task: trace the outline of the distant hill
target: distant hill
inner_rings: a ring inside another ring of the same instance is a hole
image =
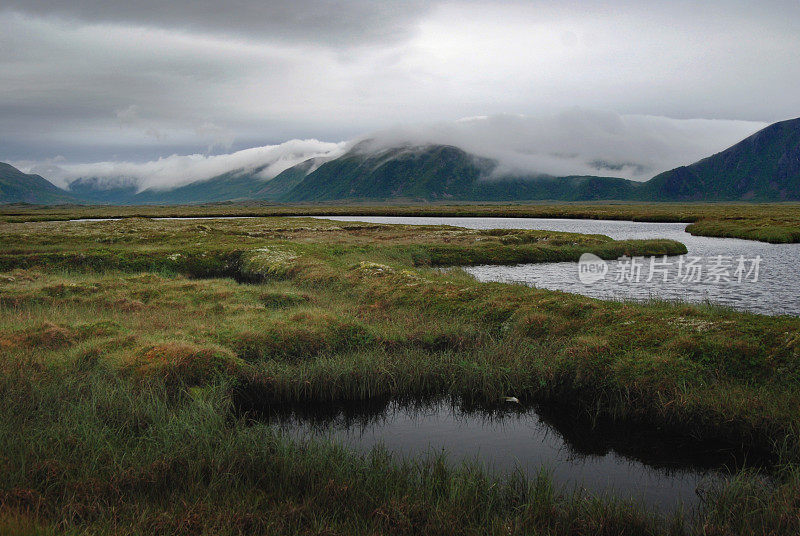
[[[603,177],[563,177],[539,176],[534,177],[492,176],[498,163],[489,159],[477,157],[453,146],[434,145],[423,147],[400,147],[374,153],[365,153],[355,150],[324,164],[301,180],[296,186],[277,199],[281,201],[298,202],[342,200],[383,200],[396,199],[427,200],[484,200],[499,201],[556,199],[565,200],[619,199],[632,196],[639,183],[622,179]]]
[[[266,180],[258,175],[266,166],[246,171],[236,170],[205,180],[192,183],[172,189],[159,189],[151,188],[140,191],[135,183],[123,181],[110,185],[98,178],[84,178],[73,181],[70,185],[69,192],[83,200],[94,203],[122,204],[126,205],[145,204],[184,204],[244,200],[277,200],[304,179],[314,164],[314,159],[310,159],[281,173],[272,179]]]
[[[199,181],[170,190],[156,189],[139,190],[134,182],[119,181],[114,183],[95,178],[78,179],[70,184],[70,193],[87,202],[117,204],[177,204],[245,200],[285,202],[311,202],[345,200],[484,200],[503,201],[526,200],[576,200],[623,199],[631,196],[640,184],[631,181],[608,177],[553,177],[549,176],[523,177],[513,176],[493,177],[497,162],[474,156],[456,147],[439,145],[421,147],[397,147],[375,152],[364,152],[358,147],[336,159],[313,158],[289,168],[270,180],[263,179],[259,174],[264,168],[232,171],[204,181]]]
[[[27,174],[6,163],[0,163],[0,203],[17,203],[48,204],[75,203],[77,199],[40,176],[33,174]]]
[[[611,177],[589,176],[510,175],[501,173],[496,161],[471,154],[460,148],[448,145],[398,146],[377,150],[371,149],[368,141],[357,145],[339,158],[316,157],[306,160],[284,171],[272,179],[264,179],[262,175],[270,164],[254,169],[235,169],[212,178],[171,189],[148,189],[141,191],[135,180],[110,182],[102,178],[81,178],[71,183],[68,191],[61,190],[38,175],[27,175],[7,164],[0,164],[0,203],[23,202],[48,204],[81,201],[91,203],[126,204],[175,204],[247,200],[282,202],[317,202],[358,200],[459,201],[526,201],[541,200],[566,201],[623,200],[656,201],[769,201],[800,200],[800,118],[770,125],[726,150],[695,163],[664,172],[644,183]],[[612,173],[622,166],[599,161],[598,167]]]
[[[658,175],[643,185],[639,195],[644,199],[657,201],[678,200],[717,201],[730,200],[779,201],[800,199],[800,118],[772,124],[731,147],[721,152],[690,165],[677,168]]]
[[[244,173],[237,171],[231,172],[203,181],[194,182],[171,190],[148,189],[136,194],[131,201],[135,204],[184,204],[252,199],[258,190],[264,186],[265,181],[255,175],[261,170],[256,169],[252,172]]]
[[[138,190],[137,185],[131,181],[123,181],[110,184],[106,181],[95,177],[79,178],[69,184],[67,192],[85,202],[92,204],[129,204],[136,194]]]
[[[111,186],[104,184],[102,180],[95,178],[79,179],[70,183],[69,192],[83,200],[94,203],[132,205],[139,204],[183,204],[254,199],[258,191],[264,188],[266,181],[256,176],[258,169],[248,173],[233,171],[207,180],[199,181],[171,189],[156,189],[152,188],[141,191],[135,183],[123,181]]]

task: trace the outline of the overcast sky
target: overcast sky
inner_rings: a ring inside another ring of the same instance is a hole
[[[605,1],[438,1],[230,0],[218,3],[207,0],[74,0],[70,1],[4,0],[0,5],[0,161],[58,161],[70,163],[125,160],[140,162],[174,154],[218,154],[283,142],[293,138],[340,142],[368,132],[424,122],[449,122],[466,117],[499,115],[550,117],[576,108],[626,116],[662,116],[675,119],[734,120],[728,138],[773,121],[800,116],[800,1]]]

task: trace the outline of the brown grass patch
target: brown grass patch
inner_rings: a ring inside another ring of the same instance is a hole
[[[566,354],[572,358],[583,361],[592,361],[600,358],[605,355],[611,350],[608,341],[604,338],[591,335],[577,336],[572,340],[570,345],[565,350]]]
[[[376,338],[367,326],[353,319],[340,317],[323,311],[312,310],[298,312],[289,316],[286,320],[280,320],[264,325],[258,329],[233,330],[223,336],[227,343],[235,350],[238,355],[247,360],[280,358],[293,359],[307,359],[351,348],[362,348],[375,342]]]
[[[77,341],[76,334],[71,330],[65,327],[49,322],[44,322],[43,324],[23,330],[10,337],[0,338],[0,347],[5,347],[9,349],[16,348],[22,348],[54,350],[64,348],[73,344]]]
[[[112,307],[117,310],[123,312],[134,312],[139,311],[146,308],[146,306],[142,301],[135,299],[131,299],[122,297],[112,302]]]
[[[133,370],[142,377],[162,377],[168,384],[181,383],[192,386],[208,384],[213,378],[223,375],[239,375],[244,365],[232,352],[224,348],[216,346],[199,346],[194,344],[179,342],[166,342],[146,348],[138,354],[128,368]]]

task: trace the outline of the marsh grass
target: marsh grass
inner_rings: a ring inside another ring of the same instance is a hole
[[[168,402],[160,381],[134,387],[102,367],[84,371],[79,391],[69,390],[77,381],[63,382],[62,372],[41,370],[32,382],[26,372],[4,379],[0,392],[5,409],[14,409],[17,417],[3,423],[4,451],[17,463],[4,469],[1,500],[6,527],[30,534],[37,525],[77,533],[197,533],[231,534],[250,533],[429,534],[468,533],[525,533],[533,529],[555,534],[568,530],[575,534],[656,533],[661,523],[632,504],[565,493],[555,488],[546,473],[531,481],[515,474],[498,481],[474,465],[455,468],[442,457],[402,462],[379,450],[360,457],[328,443],[289,442],[268,426],[229,419],[224,384],[186,392],[182,398]]]
[[[0,219],[9,222],[60,220],[79,218],[107,218],[111,217],[134,218],[158,217],[241,216],[255,217],[280,216],[323,216],[328,215],[375,216],[482,217],[512,217],[598,219],[627,220],[645,222],[673,222],[688,223],[687,231],[695,235],[739,238],[776,243],[796,243],[800,241],[800,205],[793,203],[638,203],[613,202],[545,204],[541,203],[492,204],[470,203],[457,204],[431,203],[413,205],[393,204],[348,204],[276,205],[252,203],[229,203],[181,206],[147,206],[125,207],[101,206],[49,206],[13,205],[0,206]]]
[[[20,533],[239,534],[247,533],[424,534],[677,534],[796,533],[798,528],[797,479],[799,404],[798,320],[685,304],[608,302],[514,285],[480,284],[459,270],[441,272],[432,265],[512,261],[518,254],[534,260],[575,259],[582,248],[608,255],[635,250],[657,253],[681,246],[663,241],[616,243],[604,237],[544,232],[482,232],[451,228],[362,225],[303,219],[269,219],[213,222],[124,220],[119,222],[2,224],[0,297],[0,528]],[[247,415],[263,405],[447,396],[481,404],[511,393],[527,403],[568,406],[597,423],[659,428],[665,433],[737,447],[752,456],[779,460],[786,465],[775,488],[745,471],[727,488],[716,490],[697,517],[665,520],[628,503],[564,494],[545,476],[529,481],[517,476],[497,480],[474,467],[455,466],[441,459],[400,462],[379,451],[362,458],[332,445],[292,442]]]

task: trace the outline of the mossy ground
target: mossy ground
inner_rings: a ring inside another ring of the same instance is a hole
[[[800,243],[800,203],[641,203],[613,202],[553,204],[544,203],[491,204],[471,203],[449,204],[442,203],[373,205],[365,204],[262,205],[257,203],[196,205],[188,206],[135,206],[131,207],[77,206],[47,206],[13,205],[0,206],[0,220],[11,222],[80,218],[133,217],[250,216],[299,216],[322,215],[509,217],[531,217],[628,220],[646,222],[677,222],[688,223],[687,231],[694,235],[739,238],[775,243]]]
[[[136,218],[113,223],[0,223],[0,533],[229,534],[292,533],[353,534],[661,534],[795,534],[800,528],[800,426],[800,320],[682,304],[602,302],[579,296],[519,286],[478,283],[459,270],[439,272],[436,265],[576,259],[583,250],[602,255],[680,253],[683,246],[668,241],[614,242],[605,237],[530,231],[473,231],[456,228],[389,226],[284,218],[201,221],[154,221]],[[693,517],[666,520],[626,503],[561,494],[547,478],[494,480],[474,467],[452,467],[439,458],[402,464],[377,451],[364,459],[331,445],[291,443],[269,428],[241,417],[242,410],[264,404],[448,396],[480,403],[509,394],[537,403],[569,403],[602,419],[630,426],[657,426],[671,433],[733,445],[781,462],[776,488],[744,472]]]

